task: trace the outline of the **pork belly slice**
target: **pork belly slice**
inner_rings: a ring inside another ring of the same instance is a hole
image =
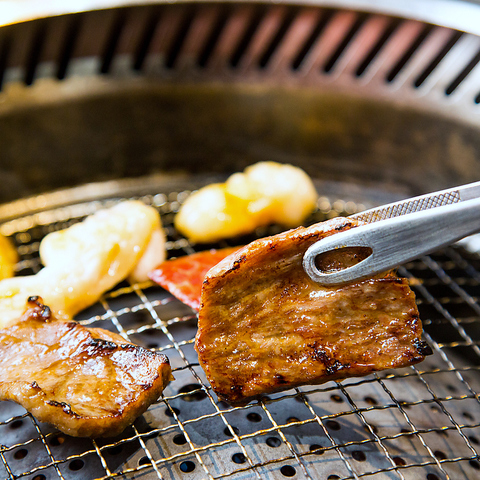
[[[83,437],[117,436],[155,401],[172,378],[170,365],[166,356],[126,342],[120,335],[98,328],[87,328],[74,321],[56,320],[48,307],[43,305],[39,297],[32,297],[28,300],[27,309],[20,322],[0,331],[0,400],[11,400],[20,404],[41,421],[50,423],[68,435]]]
[[[364,375],[381,370],[408,366],[422,361],[430,349],[421,339],[422,327],[413,293],[405,279],[398,278],[392,274],[340,287],[322,287],[309,279],[302,267],[302,258],[308,247],[321,238],[358,226],[355,221],[343,218],[332,220],[306,228],[300,228],[253,242],[225,259],[208,272],[203,284],[196,345],[200,362],[212,387],[219,397],[233,405],[241,405],[267,394],[306,384],[319,384],[331,380]]]

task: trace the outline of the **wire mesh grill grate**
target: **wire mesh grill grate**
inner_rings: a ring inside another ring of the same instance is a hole
[[[399,273],[410,278],[417,297],[426,337],[435,354],[417,366],[318,386],[308,386],[273,395],[243,407],[233,408],[217,399],[199,365],[194,348],[196,317],[192,310],[155,285],[122,283],[104,296],[102,300],[77,316],[81,323],[114,331],[131,341],[166,354],[170,360],[175,378],[158,401],[118,438],[92,440],[71,438],[36,420],[19,406],[9,402],[0,402],[0,477],[36,479],[179,478],[238,479],[263,478],[346,479],[373,478],[397,479],[468,479],[480,474],[479,450],[480,440],[480,288],[480,257],[453,247],[405,265]],[[2,226],[16,242],[21,259],[18,265],[18,275],[39,271],[38,244],[45,234],[79,220],[82,216],[110,201],[71,206],[17,219]],[[169,257],[190,253],[198,249],[176,233],[172,225],[173,216],[188,192],[141,196],[141,199],[159,209],[168,237]],[[352,204],[322,198],[312,222],[339,214],[352,213]],[[259,236],[274,233],[279,229],[273,227],[255,232]]]

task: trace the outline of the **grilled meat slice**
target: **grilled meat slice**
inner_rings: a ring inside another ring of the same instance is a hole
[[[171,370],[167,357],[127,342],[119,335],[102,329],[86,328],[73,321],[56,320],[48,307],[44,306],[38,297],[31,297],[28,303],[27,310],[20,322],[0,331],[0,400],[12,400],[20,404],[34,415],[38,420],[52,424],[65,433],[73,436],[92,437],[113,436],[119,434],[140,415],[158,398],[171,378]]]
[[[196,346],[200,361],[215,392],[223,399],[232,404],[244,404],[263,395],[305,384],[318,384],[331,380],[368,374],[375,371],[406,366],[422,361],[430,348],[420,340],[422,330],[414,295],[406,281],[392,274],[341,287],[325,288],[311,281],[302,269],[302,258],[308,247],[321,238],[356,226],[357,222],[347,219],[335,219],[307,228],[299,228],[271,237],[255,241],[228,257],[208,272],[203,285]]]

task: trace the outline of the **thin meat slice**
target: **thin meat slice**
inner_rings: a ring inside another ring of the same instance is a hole
[[[170,365],[166,356],[126,342],[120,335],[101,329],[83,327],[75,321],[56,320],[48,307],[44,306],[40,298],[30,297],[26,312],[20,322],[0,331],[0,400],[11,400],[20,404],[34,415],[38,420],[52,424],[65,433],[73,436],[90,437],[114,436],[119,434],[140,415],[160,396],[164,388],[172,378]]]
[[[347,219],[336,219],[306,228],[300,228],[253,242],[221,262],[207,273],[203,286],[196,344],[200,362],[215,392],[224,400],[232,404],[244,404],[263,395],[306,384],[318,384],[331,380],[364,375],[381,370],[408,366],[421,361],[429,351],[428,345],[421,341],[422,328],[414,296],[406,280],[398,278],[392,274],[340,287],[322,287],[310,280],[302,269],[302,258],[308,247],[321,238],[356,226],[357,222]]]
[[[163,262],[159,266],[149,273],[149,278],[167,290],[173,295],[187,305],[198,311],[200,307],[200,301],[202,284],[207,272],[213,267],[226,257],[239,249],[239,247],[230,247],[232,248],[214,249],[185,256]]]

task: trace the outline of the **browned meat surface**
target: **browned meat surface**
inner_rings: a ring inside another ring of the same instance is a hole
[[[340,378],[365,375],[375,371],[406,366],[422,361],[430,348],[420,340],[422,329],[413,293],[405,280],[389,275],[337,288],[324,288],[311,281],[304,272],[301,264],[303,255],[307,248],[318,239],[356,226],[356,222],[346,219],[335,219],[307,228],[301,228],[255,241],[228,257],[208,272],[203,285],[196,346],[200,361],[215,392],[223,399],[232,404],[243,404],[263,395],[305,384],[317,384]]]
[[[86,328],[73,321],[54,320],[48,307],[44,306],[38,297],[31,297],[28,303],[26,312],[19,323],[0,331],[0,400],[12,400],[20,404],[41,421],[50,423],[69,435],[98,437],[118,435],[140,415],[158,398],[171,378],[171,370],[167,357],[126,342],[120,335],[102,329]]]

